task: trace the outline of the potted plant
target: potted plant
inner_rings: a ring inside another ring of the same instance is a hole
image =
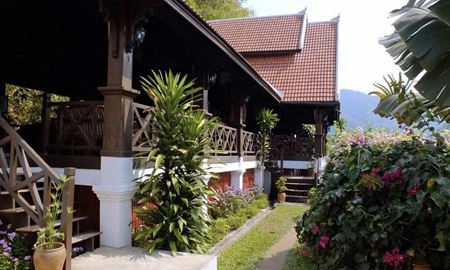
[[[256,118],[258,127],[258,132],[256,141],[257,143],[257,147],[258,167],[263,171],[265,168],[265,164],[269,161],[271,149],[271,141],[272,131],[276,126],[279,121],[278,114],[272,110],[267,108],[263,108],[258,113]]]
[[[275,182],[278,193],[277,194],[277,198],[278,202],[283,203],[284,203],[286,199],[286,195],[285,191],[287,190],[287,187],[285,186],[287,179],[283,177],[281,177]]]
[[[309,165],[308,164],[307,173],[306,171],[307,176],[314,176],[315,172],[315,158],[313,157]]]
[[[57,229],[56,223],[58,218],[62,212],[61,196],[64,185],[68,182],[68,178],[64,176],[62,178],[62,182],[58,184],[53,184],[55,191],[50,195],[53,201],[52,204],[47,207],[45,215],[46,222],[46,226],[39,229],[34,249],[33,262],[36,270],[62,270],[63,268],[66,257],[66,250],[64,244],[60,241],[64,238],[64,234],[59,227]],[[67,209],[68,213],[72,214],[72,209]]]

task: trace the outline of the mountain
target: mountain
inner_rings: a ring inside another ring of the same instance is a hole
[[[378,105],[379,99],[378,97],[369,95],[364,93],[352,90],[343,89],[340,91],[341,113],[341,117],[344,118],[349,128],[363,127],[364,128],[371,127],[376,128],[397,129],[398,125],[396,121],[381,117],[372,112],[376,107]]]
[[[378,116],[373,111],[379,103],[379,97],[373,96],[357,91],[345,89],[341,89],[340,93],[341,111],[341,115],[345,120],[349,128],[361,127],[366,128],[370,127],[375,128],[385,128],[391,130],[398,129],[398,125],[396,121]],[[437,129],[450,129],[450,124],[446,123],[435,123],[431,125]]]

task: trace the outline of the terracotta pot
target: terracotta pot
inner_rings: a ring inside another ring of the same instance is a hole
[[[55,243],[56,249],[46,249],[47,244],[45,243],[38,245],[35,250],[33,257],[33,262],[36,270],[62,270],[65,262],[66,254],[66,250],[64,244],[59,242]]]
[[[284,203],[286,200],[286,193],[282,192],[283,193],[278,192],[280,193],[277,193],[277,201],[281,203]]]

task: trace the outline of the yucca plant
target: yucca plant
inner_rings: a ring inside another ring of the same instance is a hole
[[[257,115],[257,119],[256,117],[258,127],[257,142],[257,155],[259,162],[259,167],[263,167],[269,160],[271,148],[271,137],[272,131],[276,126],[279,121],[278,115],[272,110],[267,108],[263,108]]]
[[[154,162],[154,169],[152,173],[145,175],[137,180],[139,187],[136,197],[139,199],[138,203],[145,206],[137,212],[139,218],[144,222],[145,226],[137,232],[135,240],[143,244],[150,253],[157,249],[171,250],[174,255],[178,252],[193,252],[202,253],[206,251],[206,245],[210,237],[208,228],[210,220],[206,210],[207,204],[207,197],[211,192],[202,177],[206,174],[204,165],[208,157],[210,141],[206,135],[208,130],[214,125],[215,119],[206,119],[204,111],[194,106],[200,97],[200,88],[194,88],[194,81],[188,81],[187,76],[183,76],[169,72],[163,73],[152,72],[151,76],[143,77],[141,81],[142,87],[154,102],[155,109],[152,113],[152,123],[150,128],[154,138],[150,145],[155,145],[154,149],[147,154],[147,162]]]
[[[431,121],[440,122],[450,122],[450,108],[438,106],[424,97],[412,87],[412,81],[408,80],[404,81],[400,72],[398,78],[396,78],[391,74],[384,78],[385,84],[375,83],[376,90],[369,93],[370,94],[378,96],[380,98],[380,102],[374,112],[383,117],[391,118],[395,118],[398,123],[419,128],[426,126],[428,127]]]

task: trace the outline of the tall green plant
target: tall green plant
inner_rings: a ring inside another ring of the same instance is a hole
[[[395,118],[399,123],[420,128],[425,126],[429,127],[429,123],[433,121],[440,122],[450,122],[450,107],[441,107],[428,100],[412,88],[412,81],[408,80],[404,81],[400,72],[398,78],[395,78],[392,74],[384,78],[385,84],[375,83],[376,90],[369,93],[370,94],[378,96],[380,98],[380,102],[374,112],[383,117],[391,118]]]
[[[422,96],[431,103],[440,107],[450,107],[450,5],[448,0],[409,0],[405,6],[398,10],[392,11],[391,16],[399,16],[393,24],[395,31],[394,33],[381,39],[380,42],[410,80],[417,80],[415,87]]]
[[[62,181],[58,184],[52,183],[53,185],[54,191],[50,194],[52,202],[45,210],[45,218],[47,223],[45,227],[40,228],[37,234],[37,239],[34,247],[44,244],[44,249],[49,250],[56,248],[56,243],[62,241],[64,238],[64,234],[61,230],[56,224],[58,219],[62,213],[62,195],[63,189],[69,180],[69,178],[63,175],[61,178]],[[71,215],[73,211],[70,207],[65,210]]]
[[[152,76],[147,76],[141,80],[142,87],[154,102],[155,108],[152,117],[151,131],[154,139],[149,145],[155,145],[154,149],[147,154],[147,160],[154,162],[154,171],[138,179],[139,187],[137,194],[140,204],[147,205],[136,212],[145,225],[137,234],[135,240],[145,243],[145,248],[150,252],[159,249],[171,250],[174,255],[177,251],[186,252],[205,252],[209,238],[209,228],[210,220],[206,211],[207,201],[207,196],[211,194],[202,177],[206,174],[204,167],[205,160],[209,158],[208,154],[210,142],[206,134],[216,120],[207,120],[204,111],[197,108],[195,104],[200,98],[200,88],[194,88],[194,81],[188,81],[187,76],[181,76],[170,71],[163,74],[152,72]]]
[[[257,155],[259,162],[259,167],[264,167],[264,164],[269,161],[269,159],[271,148],[271,135],[272,131],[276,126],[279,121],[278,114],[267,108],[263,108],[258,114],[256,119],[259,130],[257,136],[257,145],[258,149],[257,151]]]

